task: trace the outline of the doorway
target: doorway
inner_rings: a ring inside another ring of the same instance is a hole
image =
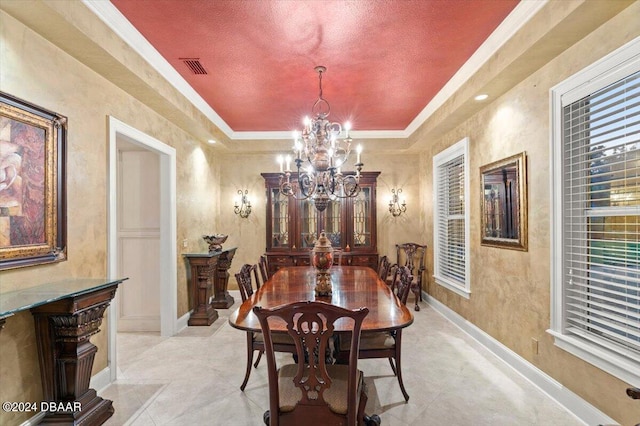
[[[165,337],[175,335],[177,327],[177,281],[176,198],[176,154],[175,149],[111,116],[108,118],[109,138],[108,226],[108,269],[109,277],[118,277],[123,266],[123,251],[120,242],[123,227],[118,222],[119,214],[122,210],[121,206],[123,194],[118,193],[118,163],[123,151],[140,153],[135,157],[157,162],[157,176],[159,188],[157,204],[159,210],[151,214],[157,214],[158,241],[157,284],[156,290],[159,294],[159,320],[160,336]],[[117,362],[116,337],[121,307],[117,295],[109,308],[108,357],[108,366],[110,381],[115,381],[117,377]],[[127,285],[126,281],[121,284],[122,288]],[[136,161],[131,162],[130,167]]]

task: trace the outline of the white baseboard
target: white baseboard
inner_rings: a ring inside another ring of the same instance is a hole
[[[132,316],[122,317],[122,316],[118,318],[118,332],[161,332],[161,318],[157,316],[150,317],[146,316]]]
[[[510,349],[433,297],[423,292],[423,298],[435,310],[485,347],[491,352],[542,391],[587,425],[614,425],[618,423],[587,402]]]
[[[35,426],[40,424],[46,413],[47,412],[41,411],[40,412],[21,424],[20,426]]]
[[[98,393],[106,387],[112,383],[111,376],[111,371],[110,367],[107,367],[102,370],[91,377],[89,386],[97,391]]]
[[[177,320],[176,325],[176,334],[180,332],[185,329],[188,325],[188,321],[192,312],[193,311],[189,311],[189,312],[185,314]]]

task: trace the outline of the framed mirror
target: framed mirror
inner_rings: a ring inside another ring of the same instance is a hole
[[[484,166],[480,168],[481,186],[481,204],[482,222],[481,231],[482,235],[481,244],[487,246],[499,247],[527,251],[527,197],[526,152],[518,154]]]

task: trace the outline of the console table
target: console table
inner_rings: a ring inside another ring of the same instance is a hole
[[[236,248],[232,248],[209,253],[187,253],[183,255],[188,263],[187,269],[192,313],[188,321],[189,326],[209,326],[219,317],[216,309],[226,309],[233,305],[234,299],[227,291],[229,275],[228,271],[231,265]]]
[[[127,279],[70,278],[59,282],[48,283],[41,286],[0,294],[0,325],[4,326],[7,319],[15,313],[29,309],[34,317],[37,344],[43,392],[43,401],[56,408],[64,407],[63,410],[47,411],[41,423],[46,424],[85,424],[98,425],[103,423],[115,412],[111,401],[99,397],[94,389],[89,388],[93,363],[97,347],[90,342],[90,337],[98,332],[104,312],[115,295],[118,285]]]

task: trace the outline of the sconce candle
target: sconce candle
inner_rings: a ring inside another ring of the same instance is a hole
[[[248,198],[248,190],[243,191],[238,189],[238,193],[240,196],[240,204],[236,200],[234,207],[234,213],[238,215],[242,218],[248,218],[251,212],[251,204]]]
[[[392,197],[389,203],[389,211],[393,217],[399,217],[402,213],[406,212],[406,202],[404,199],[400,205],[399,201],[399,194],[403,191],[400,187],[399,189],[392,189]]]

